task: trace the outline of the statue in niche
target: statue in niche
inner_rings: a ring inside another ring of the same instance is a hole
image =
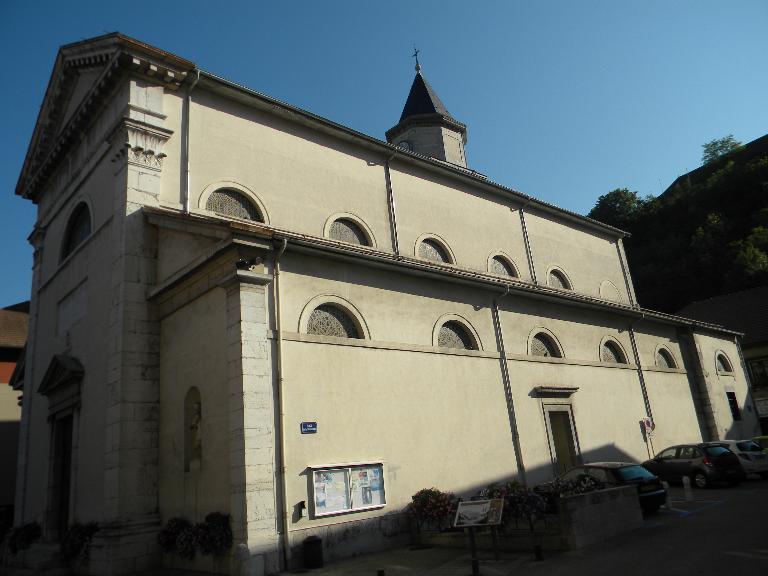
[[[202,429],[201,422],[202,418],[200,402],[194,402],[192,406],[192,412],[189,429],[192,435],[192,447],[189,465],[189,470],[198,470],[200,467],[202,452]]]

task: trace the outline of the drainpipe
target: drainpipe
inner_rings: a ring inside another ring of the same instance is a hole
[[[276,340],[276,389],[278,406],[276,428],[277,440],[276,444],[278,449],[277,460],[279,480],[280,499],[282,503],[280,510],[283,535],[283,544],[282,548],[284,567],[288,569],[291,556],[288,527],[288,509],[285,459],[285,438],[283,422],[284,410],[282,387],[283,382],[282,345],[282,330],[280,288],[280,259],[287,247],[287,239],[284,237],[274,257],[274,297]]]
[[[185,214],[189,214],[190,210],[190,122],[191,94],[200,79],[200,70],[195,68],[196,76],[193,82],[187,91],[185,97],[182,122],[182,129],[184,133],[184,174],[182,180],[182,209]]]
[[[534,285],[539,284],[536,277],[535,266],[533,260],[529,237],[525,219],[525,209],[532,200],[532,198],[529,198],[519,211],[525,247],[531,278]]]
[[[628,330],[633,354],[641,389],[647,416],[653,419],[653,415],[642,368],[633,325],[631,323]],[[655,450],[652,443],[650,436],[646,436],[652,452],[655,454]]]
[[[524,463],[520,446],[520,441],[509,374],[498,304],[499,301],[510,293],[510,286],[506,285],[505,292],[493,299],[492,309],[493,321],[500,355],[499,359],[502,379],[507,405],[513,444],[518,472],[519,477],[523,485],[527,485],[526,474]]]
[[[385,177],[387,192],[387,196],[389,212],[391,224],[392,241],[393,245],[394,253],[399,256],[400,255],[397,225],[395,200],[391,181],[390,168],[390,162],[397,154],[396,150],[394,153],[385,160]]]

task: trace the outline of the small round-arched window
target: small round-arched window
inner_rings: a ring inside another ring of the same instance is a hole
[[[601,346],[601,361],[607,363],[628,364],[624,353],[620,346],[615,341],[608,340]]]
[[[339,218],[332,223],[329,230],[329,237],[335,240],[359,245],[370,246],[371,242],[365,233],[359,225],[350,219],[346,218]]]
[[[560,289],[565,290],[570,290],[573,288],[564,273],[556,269],[552,269],[549,274],[548,281],[549,286]]]
[[[730,362],[723,352],[719,352],[721,353],[717,353],[716,360],[717,372],[733,372],[732,366]]]
[[[62,261],[78,247],[91,233],[91,220],[89,208],[85,203],[81,203],[73,210],[68,222],[62,244],[61,259]]]
[[[451,263],[448,251],[443,245],[436,240],[428,238],[421,241],[418,248],[418,257],[433,262]]]
[[[213,192],[209,197],[206,203],[206,210],[219,214],[237,218],[262,222],[264,221],[263,217],[258,208],[243,194],[237,191],[228,189],[221,189]]]
[[[313,310],[308,319],[307,326],[307,334],[358,339],[362,338],[361,331],[352,316],[338,306],[331,304],[322,304]]]
[[[456,321],[448,321],[441,326],[438,335],[438,347],[454,348],[470,350],[477,350],[478,346],[474,338],[466,328],[460,323]]]
[[[672,355],[669,351],[661,347],[656,354],[656,365],[661,368],[666,368],[671,369],[676,368],[676,364]]]
[[[518,275],[513,264],[505,257],[498,255],[492,257],[489,263],[489,271],[493,274],[502,276],[517,277]]]
[[[530,354],[534,356],[549,357],[553,357],[560,358],[562,355],[557,344],[555,342],[552,337],[542,332],[538,333],[532,338],[530,348]]]

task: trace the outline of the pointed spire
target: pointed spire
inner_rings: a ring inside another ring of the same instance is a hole
[[[434,90],[424,77],[418,57],[420,51],[414,46],[413,57],[416,61],[415,69],[416,73],[398,124],[386,132],[387,141],[408,150],[461,166],[466,166],[466,159],[464,153],[464,146],[467,140],[467,130],[464,124],[453,118]]]

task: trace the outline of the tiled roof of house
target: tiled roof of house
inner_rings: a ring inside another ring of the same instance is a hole
[[[677,312],[677,315],[694,319],[722,325],[732,330],[746,333],[742,341],[745,346],[761,343],[768,342],[768,285],[756,288],[719,296],[704,300],[693,302]]]
[[[23,348],[26,342],[28,330],[28,314],[24,312],[4,309],[0,309],[0,348]]]

